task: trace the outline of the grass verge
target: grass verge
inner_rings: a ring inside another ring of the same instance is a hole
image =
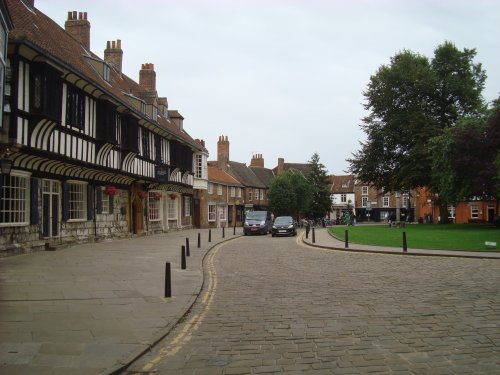
[[[343,226],[336,226],[329,228],[330,232],[340,239],[344,239],[345,230],[348,228],[349,242],[372,245],[398,247],[402,247],[402,231],[406,232],[408,248],[476,251],[500,251],[500,229],[494,227],[490,225],[472,224],[459,224],[439,225],[411,224],[403,228],[391,228],[387,225],[360,225],[347,227]],[[486,245],[485,242],[496,243],[494,246]]]

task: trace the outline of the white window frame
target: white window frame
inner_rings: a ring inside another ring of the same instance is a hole
[[[102,190],[101,196],[102,196],[101,200],[102,214],[109,214],[109,195],[104,193],[105,189],[106,189],[105,187],[101,187],[101,192]]]
[[[383,207],[389,207],[390,199],[389,201],[389,196],[384,196],[383,199]]]
[[[225,222],[227,217],[227,206],[218,206],[218,212],[219,222]]]
[[[474,202],[470,204],[471,209],[470,211],[471,219],[475,219],[479,218],[479,211],[478,204]]]
[[[367,196],[363,196],[362,199],[362,207],[366,207],[367,206],[368,198]]]
[[[214,203],[208,203],[208,222],[214,222],[216,221],[217,209],[217,205]]]
[[[161,193],[161,191],[149,191],[148,196],[148,217],[150,222],[157,222],[162,220],[161,199],[162,198],[156,195],[162,194]]]
[[[29,225],[30,211],[30,174],[25,172],[17,171],[11,171],[10,175],[5,175],[1,193],[0,207],[1,221],[0,226],[24,226]],[[9,191],[10,194],[5,194]],[[10,197],[6,198],[6,195]]]
[[[449,204],[447,208],[448,208],[448,211],[450,214],[449,218],[454,219],[455,219],[456,211],[456,209],[454,205],[453,204]]]
[[[68,222],[80,222],[87,221],[87,182],[79,181],[67,180],[69,192],[68,190],[69,197],[68,206],[68,211],[69,217]]]
[[[222,186],[223,185],[219,184],[217,186],[217,195],[222,195],[222,189],[223,191],[222,187]]]
[[[238,188],[237,191],[237,197],[240,198],[241,198],[242,194],[242,188]]]
[[[213,194],[213,183],[209,182],[208,185],[208,194]]]
[[[196,154],[195,157],[195,177],[201,179],[205,178],[204,177],[203,170],[203,155],[201,154]]]
[[[341,194],[340,198],[341,203],[347,203],[347,194]]]
[[[259,195],[259,189],[255,189],[255,196],[254,194],[255,200],[259,200],[260,196]]]
[[[177,220],[177,203],[176,199],[172,199],[171,198],[167,199],[167,210],[168,220]]]
[[[233,186],[231,186],[230,189],[230,197],[234,198],[236,195],[236,188]]]
[[[362,195],[368,195],[368,186],[362,186]]]
[[[251,202],[252,202],[252,189],[249,189],[248,194],[248,201]]]
[[[183,197],[184,201],[184,216],[186,217],[190,217],[191,215],[191,197],[189,196],[185,196]]]

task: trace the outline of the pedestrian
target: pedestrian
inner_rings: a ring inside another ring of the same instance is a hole
[[[350,215],[351,214],[347,213],[345,215],[345,221],[347,226],[351,225],[350,224]]]

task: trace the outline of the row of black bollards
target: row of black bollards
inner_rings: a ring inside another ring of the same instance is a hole
[[[165,268],[165,293],[164,293],[167,298],[172,296],[171,279],[171,267],[170,262],[167,262]],[[187,264],[186,257],[190,257],[190,249],[189,238],[186,238],[185,245],[181,245],[181,269],[184,270],[187,268]],[[201,235],[202,234],[198,233],[197,243],[197,247],[201,249]],[[212,234],[209,228],[208,242],[211,242]],[[225,227],[222,227],[222,238],[225,238]],[[233,235],[237,234],[236,233],[236,225],[234,225],[233,231]]]

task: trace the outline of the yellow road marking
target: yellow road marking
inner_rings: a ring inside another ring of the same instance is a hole
[[[184,325],[180,333],[171,340],[169,345],[161,348],[153,359],[143,366],[142,371],[150,371],[160,362],[167,357],[172,356],[179,352],[186,343],[189,342],[193,334],[199,327],[202,323],[213,301],[217,287],[217,276],[214,265],[214,259],[218,252],[225,244],[224,243],[216,246],[210,253],[207,260],[207,268],[209,283],[201,302],[204,305],[200,313],[193,315]]]

